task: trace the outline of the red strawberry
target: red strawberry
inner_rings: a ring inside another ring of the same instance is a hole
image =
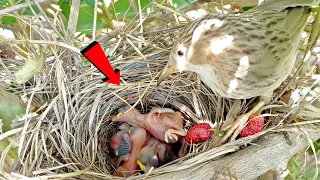
[[[262,131],[263,130],[264,122],[264,117],[259,114],[253,114],[249,117],[248,124],[241,130],[240,135],[241,137],[245,137],[253,135]],[[257,117],[258,116],[260,117]]]
[[[206,140],[210,138],[211,138],[211,134],[212,134],[210,125],[207,123],[199,123],[189,129],[185,137],[186,142],[189,144],[194,143],[192,144],[200,143],[198,142]]]

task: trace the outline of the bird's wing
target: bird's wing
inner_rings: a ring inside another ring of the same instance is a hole
[[[253,10],[255,9],[260,10],[264,9],[265,10],[277,10],[281,11],[288,8],[292,7],[305,6],[315,6],[319,5],[320,1],[320,0],[269,0],[265,1],[260,5],[252,9]]]

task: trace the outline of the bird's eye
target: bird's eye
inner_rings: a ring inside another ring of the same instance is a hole
[[[180,57],[184,55],[184,53],[180,50],[177,51],[178,56],[180,56]]]

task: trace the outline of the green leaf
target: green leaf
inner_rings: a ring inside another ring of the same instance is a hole
[[[119,17],[121,17],[134,18],[135,16],[131,8],[129,2],[128,4],[128,0],[119,0],[114,3],[114,14]]]
[[[16,22],[16,18],[12,16],[4,16],[2,19],[2,24],[7,25],[11,25],[15,23]]]
[[[254,7],[243,7],[242,10],[244,12],[249,10],[253,8]]]
[[[16,82],[21,84],[26,82],[31,78],[38,72],[39,72],[42,67],[44,63],[46,58],[45,56],[45,52],[43,50],[40,55],[36,56],[36,59],[31,59],[25,60],[25,63],[23,67],[18,71],[14,74],[16,79]]]
[[[315,7],[317,8],[312,8],[311,11],[314,12],[320,12],[320,7]]]
[[[16,148],[11,147],[8,152],[8,154],[12,159],[16,160],[18,158],[18,154]],[[8,141],[0,141],[0,152],[1,152],[7,148],[9,146],[10,142]]]
[[[315,151],[317,154],[320,148],[320,139],[318,140],[314,142],[313,141],[313,146],[315,150]],[[310,155],[314,154],[314,153],[311,146],[307,149],[307,151]]]
[[[85,4],[88,5],[88,6],[93,8],[95,4],[95,0],[81,0],[81,4]]]
[[[119,0],[114,3],[114,10],[115,8],[114,14],[119,17],[134,18],[136,16],[133,11],[130,5],[129,0]],[[140,0],[141,10],[142,8],[143,12],[146,12],[148,7],[150,6],[150,0]],[[139,5],[138,7],[138,1],[136,0],[135,1],[138,9]]]
[[[34,15],[30,7],[29,7],[25,9],[22,14],[25,15],[30,15],[30,16]],[[40,11],[39,10],[34,4],[33,6],[31,6],[33,10],[36,14],[39,14]]]
[[[0,89],[0,97],[1,101],[0,106],[0,119],[2,119],[3,127],[2,125],[2,130],[5,132],[11,129],[11,125],[13,120],[18,116],[25,113],[25,109],[20,105],[20,101],[19,97],[1,88]]]
[[[214,129],[213,130],[214,134],[217,136],[221,137],[225,135],[226,133],[226,131],[221,131]]]
[[[81,0],[81,4],[85,4],[93,8],[94,8],[95,2],[95,0]],[[98,2],[102,2],[102,0],[98,0]]]
[[[320,146],[319,148],[320,144],[320,143],[316,141],[317,142],[313,142],[313,146],[315,151],[317,152],[315,153],[318,153]],[[307,150],[307,151],[310,155],[314,154],[313,149],[312,151],[311,145]]]
[[[6,7],[7,3],[8,3],[8,0],[0,0],[0,6]]]
[[[81,7],[79,11],[79,15],[77,27],[77,31],[80,32],[87,34],[92,33],[93,24],[94,14],[94,8],[88,7]],[[97,14],[96,30],[97,29],[99,29],[103,27],[104,25],[101,18],[100,14]]]
[[[316,168],[312,167],[313,168],[308,168],[303,174],[303,179],[313,179],[314,176],[317,172],[318,174],[318,176],[316,180],[320,180],[320,173],[316,171]]]
[[[289,167],[291,179],[297,179],[300,175],[301,173],[301,169],[303,164],[304,163],[300,161],[293,157],[293,158],[290,159]],[[285,179],[289,178],[290,179],[287,175],[287,178]]]
[[[62,11],[62,13],[66,18],[68,21],[70,13],[70,9],[71,5],[70,7],[70,2],[68,2],[62,1],[64,2],[59,2],[60,7]]]
[[[313,143],[315,151],[317,154],[319,150],[319,144],[316,142]]]
[[[173,4],[174,7],[179,9],[184,8],[191,5],[192,4],[198,1],[196,0],[172,0]]]

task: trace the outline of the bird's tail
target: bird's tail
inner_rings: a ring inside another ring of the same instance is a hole
[[[306,25],[308,18],[310,14],[311,10],[309,7],[291,7],[286,9],[287,11],[287,16],[285,24],[285,26],[284,26],[288,33],[290,33],[290,36],[292,40],[292,42],[296,42],[299,43],[301,38],[301,34],[303,31]]]
[[[274,12],[275,11],[283,12],[287,13],[286,16],[283,26],[284,29],[289,33],[292,40],[292,42],[297,42],[298,44],[300,37],[301,39],[301,34],[303,30],[304,29],[311,11],[311,7],[318,6],[320,2],[320,0],[267,0],[258,6],[252,9],[254,11],[268,11],[270,10]]]

